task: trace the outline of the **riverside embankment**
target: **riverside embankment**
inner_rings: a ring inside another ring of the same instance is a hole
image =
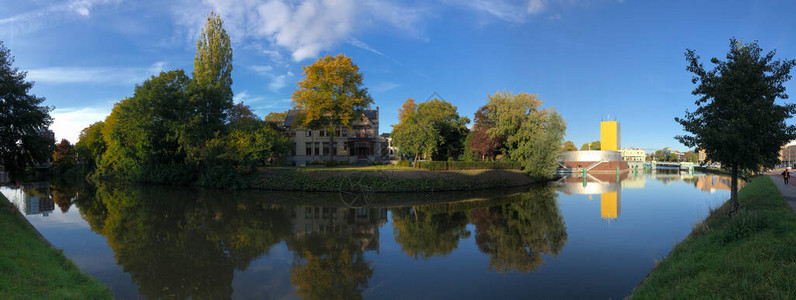
[[[729,218],[728,213],[731,208],[730,200],[712,211],[704,221],[695,225],[691,234],[671,251],[668,256],[659,263],[640,284],[631,296],[638,299],[692,299],[696,298],[737,299],[791,299],[796,293],[796,217],[770,176],[757,176],[739,191],[739,210],[734,218]],[[786,186],[787,190],[796,194],[796,186]]]
[[[111,299],[112,295],[107,287],[81,272],[62,252],[52,247],[4,196],[0,193],[0,227],[4,233],[0,237],[0,295],[5,299]]]

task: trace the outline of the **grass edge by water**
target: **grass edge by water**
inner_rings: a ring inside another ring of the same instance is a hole
[[[33,298],[66,299],[111,299],[112,295],[108,287],[83,273],[59,250],[50,245],[11,203],[4,195],[0,194],[0,224],[4,233],[0,238],[0,294],[5,299],[29,299]]]
[[[796,250],[796,217],[768,175],[756,176],[739,191],[740,208],[735,218],[727,218],[732,203],[728,200],[721,206],[712,210],[707,218],[694,226],[692,232],[679,244],[642,280],[629,297],[634,299],[709,298],[723,299],[728,298],[772,298],[781,299],[796,298]]]

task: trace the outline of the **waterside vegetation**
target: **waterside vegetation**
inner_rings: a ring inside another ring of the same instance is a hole
[[[4,196],[0,193],[0,227],[4,233],[0,237],[0,295],[6,299],[29,299],[33,298],[50,299],[111,299],[112,295],[107,287],[81,272],[63,253],[53,247],[45,240],[39,234]]]
[[[630,296],[636,299],[691,299],[704,298],[727,299],[791,299],[796,291],[796,250],[796,217],[768,176],[757,176],[738,192],[739,207],[734,218],[728,216],[734,205],[730,200],[710,213],[706,220],[694,226],[693,232],[664,258]]]

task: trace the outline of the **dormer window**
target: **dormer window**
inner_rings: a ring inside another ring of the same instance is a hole
[[[306,137],[311,137],[312,135],[312,134],[311,130],[307,130],[306,133]]]

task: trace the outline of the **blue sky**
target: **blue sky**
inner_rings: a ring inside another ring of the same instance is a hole
[[[460,114],[470,116],[487,101],[487,96],[501,90],[533,93],[560,112],[568,123],[566,139],[579,145],[599,138],[599,120],[609,118],[621,121],[623,147],[654,149],[668,147],[685,150],[672,136],[684,133],[673,118],[694,107],[693,87],[683,54],[686,48],[695,49],[709,67],[708,58],[725,56],[731,37],[758,42],[765,51],[777,49],[777,59],[796,58],[795,1],[696,1],[468,0],[384,1],[337,0],[147,1],[102,0],[61,1],[51,0],[18,1],[0,0],[0,38],[16,58],[15,66],[28,71],[28,79],[36,82],[33,93],[47,98],[46,105],[53,106],[55,136],[75,142],[80,129],[108,115],[114,102],[132,95],[135,85],[160,71],[181,68],[190,74],[199,33],[211,9],[221,14],[233,42],[235,99],[251,106],[259,116],[291,108],[290,96],[301,76],[301,67],[324,55],[346,54],[358,65],[381,116],[380,132],[389,132],[397,120],[397,110],[408,96],[423,102],[435,92],[458,107]],[[787,84],[788,91],[796,98],[796,84],[792,81]]]

